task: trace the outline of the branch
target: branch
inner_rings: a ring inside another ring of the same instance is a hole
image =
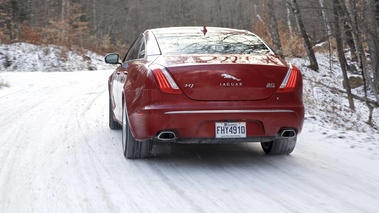
[[[346,91],[343,90],[338,88],[327,85],[323,83],[319,82],[309,79],[306,80],[312,81],[311,82],[325,87],[332,91],[342,93],[347,95]],[[364,102],[368,102],[368,103],[372,104],[373,107],[379,107],[379,103],[373,100],[369,99],[366,100],[366,98],[358,96],[359,95],[352,94],[352,97],[357,100]]]

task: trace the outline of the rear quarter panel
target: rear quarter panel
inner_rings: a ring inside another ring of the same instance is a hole
[[[155,79],[151,71],[148,67],[149,63],[145,60],[139,60],[139,61],[132,62],[128,68],[128,72],[125,84],[123,89],[124,93],[123,98],[126,103],[127,110],[131,131],[133,135],[136,130],[136,126],[138,126],[138,117],[133,117],[133,115],[138,115],[138,113],[142,111],[142,109],[148,108],[151,103],[152,98],[152,94],[151,90],[158,90],[157,84],[155,83]]]

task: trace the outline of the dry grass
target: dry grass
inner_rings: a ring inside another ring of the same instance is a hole
[[[290,32],[289,32],[287,27],[283,26],[279,26],[279,32],[282,45],[282,50],[285,57],[303,57],[306,53],[303,42],[302,37],[299,35],[295,35],[291,38]],[[259,36],[263,39],[272,47],[273,45],[269,31],[268,27],[265,23],[259,22],[253,26],[253,31]]]
[[[21,39],[26,42],[29,43],[37,45],[39,45],[43,43],[43,41],[41,33],[39,29],[34,29],[28,25],[24,24],[21,28],[22,32]]]

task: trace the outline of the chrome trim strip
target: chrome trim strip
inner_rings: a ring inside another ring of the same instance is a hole
[[[173,111],[165,112],[164,114],[170,115],[177,114],[221,114],[240,113],[292,113],[295,111],[291,110],[193,110],[191,111]]]

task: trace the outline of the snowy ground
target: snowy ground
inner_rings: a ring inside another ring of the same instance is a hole
[[[234,145],[173,145],[157,144],[154,148],[154,157],[146,160],[126,160],[121,153],[121,132],[109,130],[108,125],[107,78],[111,70],[98,71],[60,72],[0,72],[0,78],[9,83],[10,87],[0,89],[0,212],[262,212],[266,213],[289,212],[365,212],[370,213],[379,212],[379,133],[365,124],[365,110],[363,105],[355,114],[346,109],[345,99],[305,80],[305,93],[307,107],[306,120],[295,151],[289,156],[265,156],[258,143]],[[339,114],[335,117],[328,106],[335,102],[342,107],[333,110]],[[320,76],[302,68],[305,79]],[[321,75],[327,76],[328,70],[321,70]],[[307,62],[296,61],[300,67]],[[334,77],[319,77],[326,81]]]

